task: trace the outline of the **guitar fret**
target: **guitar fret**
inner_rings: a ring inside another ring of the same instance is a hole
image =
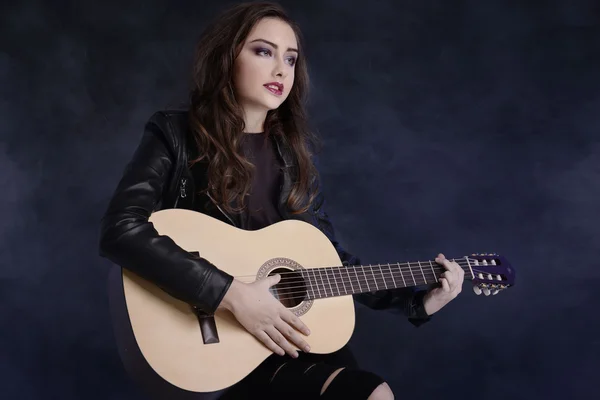
[[[410,273],[411,273],[412,278],[415,286],[417,285],[416,281],[414,277],[414,275],[412,271],[412,266],[411,268],[410,261],[408,264]]]
[[[347,267],[345,268],[351,288],[351,293],[355,293],[355,291],[352,282],[352,278],[350,276],[349,267]]]
[[[323,297],[321,293],[321,289],[319,284],[319,280],[317,279],[315,269],[311,269],[312,274],[313,272],[313,276],[315,279],[315,281],[317,288],[319,296],[319,298],[321,298]]]
[[[308,274],[308,271],[304,270],[300,270],[301,274],[301,276],[306,280],[304,281],[308,281],[308,285],[305,284],[307,291],[308,297],[313,299],[315,298],[315,294],[310,277]],[[312,295],[309,293],[308,292],[309,286],[312,293]],[[305,274],[306,271],[306,276]]]
[[[377,279],[374,274],[373,267],[374,266],[370,265],[369,266],[371,270],[371,273],[375,282],[377,292],[379,289],[379,287],[377,283]]]
[[[365,266],[362,267],[363,275],[365,278],[365,282],[367,286],[367,289],[370,293],[371,289],[371,285],[369,285],[369,279],[367,277],[367,273],[365,271]]]
[[[429,262],[433,275],[434,278],[437,284],[438,281],[435,271],[433,267],[432,261],[430,259]]]
[[[403,275],[403,269],[399,262],[398,265],[402,279],[404,286],[404,287],[408,287],[407,286],[405,279]]]
[[[336,284],[336,289],[337,287],[337,286],[333,269],[330,267],[328,268],[327,269],[327,275],[330,280],[330,283],[332,280],[335,286]],[[339,295],[339,291],[338,289],[338,294],[336,295],[334,290],[333,289],[333,284],[332,287],[332,295],[335,296]]]
[[[323,285],[324,297],[326,298],[330,296],[327,291],[327,283],[324,278],[323,280],[322,271],[323,273],[322,268],[318,268],[320,278]]]
[[[365,279],[365,283],[366,281],[368,291],[371,291],[368,280],[366,276],[365,269],[364,271],[365,267],[362,267],[362,271]]]
[[[334,295],[330,281],[328,276],[327,269],[326,267],[325,269],[325,274],[330,290],[331,296],[335,296]]]
[[[388,288],[385,276],[384,275],[380,264],[378,264],[378,268],[379,267],[383,282],[386,289],[387,290]]]
[[[334,292],[332,284],[331,286],[330,273],[330,268],[328,267],[323,269],[326,276],[329,286],[330,286],[331,294],[332,297],[335,296],[335,292]]]
[[[337,277],[335,275],[335,269],[332,268],[331,270],[333,279],[336,286],[338,292],[338,296],[342,295],[341,294],[337,281]]]
[[[387,265],[390,272],[390,275],[392,279],[394,289],[395,288],[399,287],[396,284],[393,274],[390,264],[388,263]]]
[[[357,270],[356,272],[357,267],[352,268],[354,269],[355,275],[357,279],[357,282],[359,286],[359,291],[362,292],[362,288],[360,284],[360,279],[358,277]]]
[[[339,275],[339,279],[343,286],[344,290],[344,294],[347,295],[348,293],[343,279],[342,274],[341,268],[343,268],[343,267],[339,267],[335,269],[338,273],[338,274],[336,277],[336,283]]]
[[[317,269],[319,275],[320,289],[322,289],[323,293],[324,293],[323,298],[327,297],[327,293],[325,284],[323,279],[322,276],[320,268],[316,268],[316,271]]]
[[[420,261],[418,261],[418,264],[420,269],[423,276],[423,278],[425,282],[425,284],[427,284],[427,280],[424,274],[424,272],[420,263]]]

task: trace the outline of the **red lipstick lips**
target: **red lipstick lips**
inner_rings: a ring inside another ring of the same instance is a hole
[[[279,96],[282,95],[284,87],[282,83],[276,82],[270,82],[263,85],[268,90],[272,93]]]

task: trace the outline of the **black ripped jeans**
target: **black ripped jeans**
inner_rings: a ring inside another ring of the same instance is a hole
[[[366,400],[368,396],[379,384],[383,383],[383,379],[371,373],[359,370],[356,360],[348,345],[333,353],[327,354],[300,353],[296,360],[288,355],[282,356],[274,354],[269,357],[244,379],[231,387],[220,397],[221,400],[246,399],[301,399],[305,400],[316,399],[337,398]],[[338,368],[345,368],[331,383],[324,394],[320,397],[320,392],[326,380]]]

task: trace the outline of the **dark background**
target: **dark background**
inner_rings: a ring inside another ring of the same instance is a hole
[[[424,326],[415,329],[400,315],[357,307],[357,326],[351,345],[363,366],[385,377],[399,399],[474,399],[587,398],[597,393],[600,352],[598,247],[600,243],[600,12],[597,1],[368,1],[283,1],[304,30],[313,86],[310,114],[325,143],[321,164],[329,209],[343,243],[367,263],[432,259],[439,251],[454,258],[477,252],[496,252],[507,256],[517,271],[518,285],[494,297],[476,297],[467,282],[461,295]],[[207,22],[230,1],[117,1],[21,1],[1,6],[0,55],[0,185],[1,263],[0,280],[0,397],[10,399],[141,399],[123,370],[114,344],[107,303],[106,278],[110,264],[98,256],[98,222],[151,113],[185,100],[193,44]]]

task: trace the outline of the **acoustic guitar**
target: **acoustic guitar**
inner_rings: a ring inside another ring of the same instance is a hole
[[[372,265],[344,266],[329,239],[313,225],[299,220],[285,220],[256,231],[242,230],[201,213],[183,209],[168,209],[153,213],[149,219],[159,234],[168,236],[183,249],[207,259],[224,271],[245,282],[253,282],[274,274],[281,274],[281,281],[271,288],[271,293],[304,322],[312,331],[306,339],[313,353],[331,353],[341,348],[350,340],[355,324],[355,310],[352,294],[434,284],[445,269],[433,260]],[[118,267],[119,273],[112,283],[111,304],[115,320],[118,346],[124,360],[136,351],[154,372],[169,384],[188,392],[207,393],[227,388],[243,379],[273,352],[240,325],[230,312],[218,310],[214,315],[203,315],[188,304],[175,299],[156,286],[124,268]],[[471,280],[476,294],[494,295],[515,284],[515,272],[505,257],[494,254],[474,254],[454,259],[465,271],[465,280]],[[135,339],[125,343],[125,326]],[[137,368],[129,365],[130,372]]]

